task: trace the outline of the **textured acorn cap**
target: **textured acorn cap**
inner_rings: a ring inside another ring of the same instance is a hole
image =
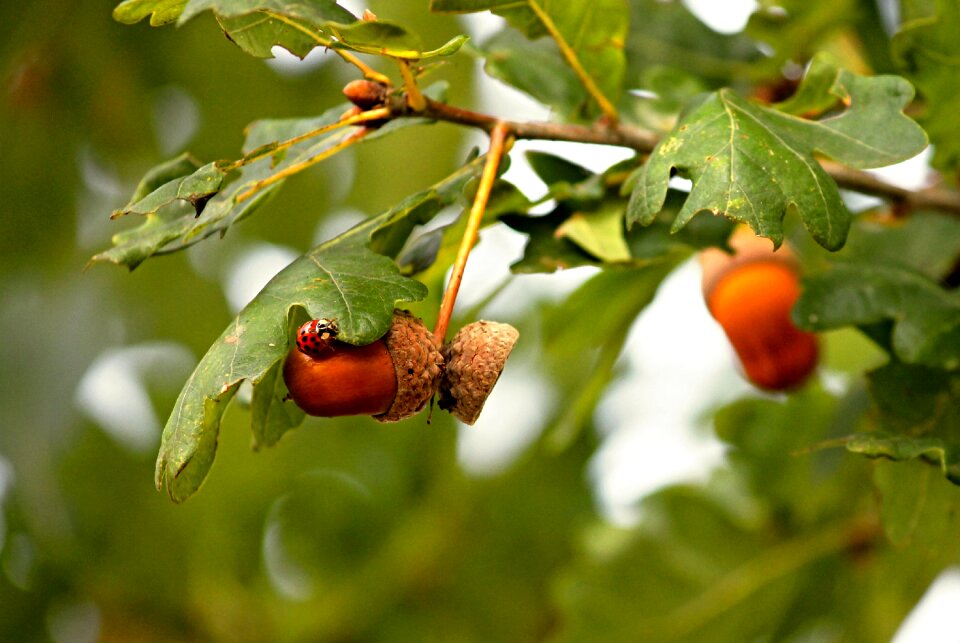
[[[480,414],[485,402],[495,385],[510,353],[519,336],[518,331],[509,324],[481,320],[472,323],[462,328],[449,344],[444,346],[443,351],[446,367],[440,385],[439,407],[449,411],[468,426],[474,424]]]
[[[391,407],[384,413],[373,417],[380,422],[397,422],[418,413],[437,391],[443,369],[444,360],[431,332],[423,325],[422,321],[404,310],[395,310],[391,328],[383,338],[392,359],[397,379],[397,392]]]

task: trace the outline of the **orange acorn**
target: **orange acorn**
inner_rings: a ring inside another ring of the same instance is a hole
[[[788,390],[798,387],[812,374],[818,362],[818,345],[815,335],[797,328],[789,315],[799,295],[799,266],[791,250],[785,245],[775,252],[770,241],[756,236],[749,228],[742,226],[729,238],[735,254],[731,255],[717,249],[704,250],[701,254],[703,292],[709,311],[722,327],[738,356],[747,378],[759,388],[772,391]]]
[[[443,359],[430,331],[425,328],[422,322],[406,311],[394,311],[394,319],[390,329],[385,336],[368,345],[354,346],[328,337],[325,346],[309,345],[310,350],[291,349],[284,364],[283,376],[291,397],[298,406],[310,415],[329,417],[349,415],[370,415],[382,422],[395,422],[416,414],[436,392],[442,371]],[[303,326],[316,326],[318,321],[330,323],[329,320],[315,320]],[[298,345],[307,345],[299,339],[298,333]]]

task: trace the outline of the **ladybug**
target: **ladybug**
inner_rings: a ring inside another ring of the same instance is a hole
[[[296,341],[298,350],[306,355],[316,358],[321,356],[329,346],[338,333],[338,328],[335,320],[325,319],[315,319],[305,323],[298,329]]]

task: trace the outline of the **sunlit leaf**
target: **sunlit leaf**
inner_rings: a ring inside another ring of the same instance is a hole
[[[124,24],[134,24],[149,16],[151,26],[161,26],[176,21],[182,12],[188,0],[126,0],[115,7],[113,14],[114,19]]]

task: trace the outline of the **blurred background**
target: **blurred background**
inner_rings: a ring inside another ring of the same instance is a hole
[[[455,325],[483,316],[515,324],[523,337],[479,423],[460,428],[444,412],[387,427],[363,418],[309,421],[270,450],[251,452],[247,411],[236,402],[226,414],[216,465],[200,494],[178,507],[152,487],[159,432],[183,382],[214,337],[274,273],[308,248],[449,174],[483,138],[446,124],[411,130],[350,150],[288,183],[270,204],[221,240],[208,240],[183,253],[149,261],[131,274],[118,267],[83,267],[124,225],[109,220],[148,168],[187,149],[202,160],[237,157],[245,126],[256,119],[313,115],[341,101],[340,88],[356,75],[334,55],[316,51],[302,63],[282,53],[270,61],[254,60],[223,38],[209,13],[179,28],[123,27],[110,19],[114,1],[41,0],[0,5],[0,196],[0,490],[0,641],[532,641],[555,633],[564,568],[586,552],[613,551],[624,533],[641,518],[637,500],[669,483],[705,481],[724,463],[724,448],[710,430],[709,411],[752,390],[739,377],[722,333],[709,319],[700,299],[698,268],[687,264],[668,279],[653,306],[632,326],[615,378],[595,412],[563,432],[564,387],[544,376],[543,316],[596,272],[586,267],[557,275],[509,277],[509,265],[523,253],[524,237],[501,226],[486,231],[469,267]],[[450,82],[450,102],[513,118],[549,118],[543,107],[480,75],[477,61],[460,54],[433,74]],[[369,7],[420,32],[432,46],[466,30],[480,41],[502,24],[490,16],[466,21],[427,13],[426,2],[383,2]],[[522,149],[551,150],[598,170],[630,155],[621,151],[532,144],[518,147],[509,177],[532,197],[545,191],[522,162]],[[711,18],[718,29],[741,29],[754,3],[732,2]],[[432,325],[439,296],[439,281],[415,311]],[[941,577],[948,597],[960,591],[960,573]]]

